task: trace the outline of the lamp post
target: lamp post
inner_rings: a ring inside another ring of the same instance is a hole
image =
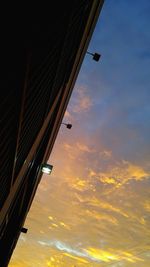
[[[100,54],[96,53],[92,53],[87,51],[86,53],[93,56],[93,60],[98,62],[101,56]]]
[[[66,123],[60,123],[66,126],[66,128],[71,129],[72,128],[72,124]]]

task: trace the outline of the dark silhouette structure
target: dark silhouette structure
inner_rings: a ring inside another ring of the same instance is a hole
[[[42,174],[41,171],[41,164],[46,163],[50,155],[69,100],[77,76],[100,11],[103,4],[103,0],[73,0],[69,1],[50,1],[48,6],[41,1],[37,2],[33,11],[29,4],[21,2],[18,6],[17,10],[9,4],[1,10],[2,15],[1,32],[1,71],[0,110],[0,121],[1,125],[0,130],[0,266],[4,267],[8,266],[9,261],[18,239],[21,232],[27,233],[27,229],[23,227],[25,219],[29,210]]]

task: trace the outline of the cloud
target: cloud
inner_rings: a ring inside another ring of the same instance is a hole
[[[134,263],[138,261],[144,261],[141,258],[136,256],[130,252],[126,251],[116,251],[113,249],[105,250],[92,247],[84,248],[80,250],[77,250],[66,244],[60,241],[38,241],[39,244],[43,246],[47,246],[49,247],[53,246],[57,248],[59,250],[64,252],[63,255],[84,263],[88,263],[88,261],[85,261],[84,258],[86,258],[91,261],[104,262],[113,262],[123,260]]]
[[[105,151],[100,152],[100,156],[104,159],[110,159],[112,156],[112,151],[108,150],[103,150]]]
[[[78,149],[82,152],[85,152],[92,153],[96,151],[92,149],[87,146],[86,144],[77,142],[76,144],[77,148]]]
[[[72,101],[70,105],[69,111],[72,113],[81,113],[86,112],[90,110],[93,104],[92,99],[90,96],[88,96],[86,87],[82,87],[82,86],[77,88],[74,94],[75,94],[72,99]]]
[[[38,241],[39,244],[43,246],[51,246],[49,247],[53,246],[57,248],[58,250],[66,252],[64,255],[72,257],[73,255],[79,257],[87,258],[91,259],[90,256],[87,255],[87,253],[80,251],[79,251],[64,243],[60,241]]]
[[[88,198],[89,197],[85,198],[84,197],[85,204],[86,202],[88,206],[97,207],[99,208],[99,210],[111,211],[112,212],[117,213],[127,218],[129,217],[128,214],[119,208],[111,204],[110,203],[105,201],[100,198],[97,198],[93,196],[94,197]]]
[[[79,160],[84,156],[90,153],[95,153],[95,150],[91,147],[89,146],[84,142],[81,141],[83,140],[75,142],[73,143],[74,144],[65,142],[64,141],[63,146],[66,152],[66,155],[72,160],[78,159]]]
[[[79,250],[77,250],[70,246],[60,241],[38,241],[38,243],[42,246],[55,247],[59,250],[63,252],[63,255],[71,258],[76,260],[76,261],[84,263],[88,263],[89,261],[106,262],[111,262],[115,261],[124,260],[128,262],[132,262],[133,263],[139,261],[143,261],[141,258],[134,255],[130,252],[122,251],[118,251],[118,252],[112,249],[106,250],[94,248],[93,247],[83,248]],[[88,261],[84,260],[87,259]],[[54,261],[54,260],[55,259],[51,260]]]
[[[141,180],[142,180],[149,177],[150,175],[150,173],[146,172],[142,167],[132,164],[127,161],[123,161],[124,165],[127,167],[127,171],[128,175],[132,178],[130,179]]]
[[[63,253],[63,255],[64,255],[71,258],[72,259],[76,260],[77,262],[86,263],[87,265],[88,261],[86,261],[86,260],[81,258],[81,257],[74,256],[68,253]]]
[[[125,261],[134,263],[138,261],[145,261],[139,257],[133,255],[132,253],[128,252],[116,252],[115,250],[111,250],[111,249],[107,251],[101,249],[93,248],[92,247],[85,250],[90,256],[98,260],[100,260],[104,262],[118,261],[123,260],[127,260]]]
[[[150,212],[150,200],[146,200],[143,205],[146,211]]]
[[[117,226],[119,222],[118,222],[117,218],[116,218],[113,216],[109,214],[103,213],[99,211],[100,212],[93,210],[86,210],[86,215],[91,217],[92,218],[97,219],[95,220],[99,222],[99,223],[103,221],[106,222],[110,222],[108,223],[113,224]]]
[[[105,171],[101,172],[96,172],[95,170],[91,170],[90,168],[89,175],[89,176],[93,177],[97,177],[95,178],[100,180],[99,181],[107,185],[111,185],[117,188],[118,188],[126,184],[130,181],[133,180],[137,181],[141,181],[150,177],[150,173],[146,171],[140,166],[134,164],[130,162],[123,160],[121,161],[115,162],[114,165],[110,166],[108,165]]]
[[[64,119],[66,119],[70,121],[71,120],[73,120],[73,118],[69,111],[67,110],[66,110],[64,115]]]

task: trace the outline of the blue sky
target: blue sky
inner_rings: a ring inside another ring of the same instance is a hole
[[[86,126],[93,131],[99,127],[105,137],[106,141],[112,145],[112,141],[109,134],[111,130],[113,135],[118,133],[119,145],[122,153],[127,157],[135,158],[135,153],[138,154],[138,149],[149,157],[149,139],[150,125],[149,121],[150,115],[150,109],[149,104],[150,96],[149,92],[150,78],[150,33],[149,29],[150,25],[149,13],[150,9],[150,1],[123,1],[106,1],[102,10],[101,16],[96,28],[88,50],[91,51],[99,51],[102,55],[101,60],[99,64],[95,64],[87,54],[78,80],[79,84],[85,84],[90,97],[94,99],[94,105],[91,113],[91,122]],[[126,145],[127,139],[130,146]],[[129,148],[129,154],[126,152]],[[110,116],[111,110],[113,114]],[[95,120],[92,120],[93,115]],[[106,139],[107,134],[108,138]]]

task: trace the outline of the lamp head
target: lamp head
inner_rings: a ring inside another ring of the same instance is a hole
[[[101,56],[100,54],[96,53],[94,53],[93,56],[93,60],[97,61],[98,62]]]
[[[45,163],[43,163],[41,167],[41,169],[42,173],[49,174],[50,175],[52,171],[53,167],[52,165]]]
[[[65,126],[69,129],[73,128],[72,127],[72,124],[68,124]]]
[[[23,233],[27,233],[28,229],[23,227],[21,229],[22,234]]]

